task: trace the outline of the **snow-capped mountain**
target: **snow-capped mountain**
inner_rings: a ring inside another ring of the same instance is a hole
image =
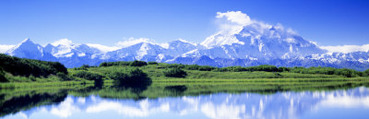
[[[254,21],[249,21],[248,25],[242,25],[238,30],[231,33],[222,31],[211,36],[207,38],[200,44],[207,47],[207,49],[200,50],[186,55],[194,56],[195,54],[201,56],[206,55],[212,58],[249,59],[269,60],[278,59],[285,59],[297,57],[302,57],[314,54],[319,54],[327,52],[321,49],[314,43],[306,40],[297,34],[291,31],[286,30],[281,26],[275,26]]]
[[[48,52],[44,52],[44,48],[40,45],[35,43],[28,38],[27,38],[20,43],[7,51],[6,54],[23,58],[38,59],[43,60],[48,59],[48,61],[53,61],[57,60],[49,53]]]
[[[270,38],[266,43],[262,38],[254,42],[255,45],[257,41],[265,43],[261,50],[250,42],[245,42],[250,39],[245,38],[240,40],[243,44],[234,43],[231,45],[225,45],[209,47],[192,43],[182,40],[178,40],[170,42],[165,45],[160,45],[148,42],[140,42],[127,47],[105,53],[96,48],[91,47],[85,44],[76,44],[72,43],[64,44],[56,44],[54,43],[48,44],[44,47],[31,41],[30,39],[27,39],[6,52],[7,54],[18,57],[43,60],[48,61],[58,61],[69,67],[78,67],[84,64],[93,65],[98,65],[102,62],[107,61],[131,61],[135,60],[152,61],[171,63],[194,64],[216,66],[216,67],[235,66],[252,66],[266,64],[291,67],[296,66],[301,66],[305,67],[318,66],[344,68],[350,68],[360,70],[364,70],[369,68],[369,52],[362,52],[362,51],[346,53],[326,53],[315,44],[302,39],[296,40],[297,42],[289,44],[285,41],[274,40],[281,43],[272,43]],[[290,46],[294,46],[296,51],[291,52],[284,50],[278,50],[277,46],[282,49]],[[290,55],[287,58],[285,54]],[[305,50],[307,51],[300,50],[300,48]],[[308,49],[314,49],[309,51]]]
[[[163,53],[165,52],[165,48],[162,47],[158,45],[147,42],[142,42],[131,46],[120,49],[115,51],[109,52],[105,54],[104,59],[110,59],[127,61],[138,60],[152,61],[161,60],[161,58],[165,58],[165,56]]]
[[[72,43],[72,41],[65,39],[61,39],[63,40],[60,40],[50,44],[47,44],[44,48],[45,52],[51,53],[54,57],[58,58],[62,58],[71,57],[75,55],[79,57],[88,57],[92,58],[97,56],[95,55],[99,55],[103,54],[101,51],[96,48],[90,47],[88,45],[84,44],[76,44]]]
[[[175,57],[177,57],[183,54],[196,49],[198,45],[194,43],[192,43],[182,39],[178,39],[180,40],[176,40],[168,43],[168,48],[166,49],[168,49],[165,54]]]
[[[84,64],[93,65],[98,65],[102,62],[107,61],[131,61],[135,60],[152,61],[171,63],[194,64],[215,66],[219,67],[232,66],[252,66],[265,64],[290,67],[297,66],[309,67],[314,66],[318,66],[342,68],[348,68],[360,70],[365,70],[369,68],[369,52],[365,46],[358,48],[363,50],[356,49],[352,52],[333,52],[327,47],[320,47],[314,42],[306,40],[301,36],[290,29],[286,29],[281,25],[272,25],[250,19],[246,14],[239,12],[226,12],[218,14],[216,18],[226,20],[221,26],[219,31],[207,38],[199,44],[189,42],[181,39],[166,43],[156,43],[144,38],[121,42],[114,46],[105,46],[97,44],[76,44],[69,40],[64,39],[42,46],[33,42],[29,39],[24,40],[19,44],[7,51],[6,54],[19,57],[51,61],[58,61],[69,67],[77,67]]]

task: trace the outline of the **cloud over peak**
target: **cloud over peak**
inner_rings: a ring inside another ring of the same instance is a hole
[[[226,18],[227,21],[228,19],[228,21],[242,25],[247,25],[252,23],[252,21],[248,15],[244,13],[243,13],[240,11],[228,11],[223,13],[221,12],[217,12],[217,14],[216,18]]]
[[[260,37],[266,37],[274,39],[278,39],[285,40],[289,42],[293,42],[295,40],[290,38],[294,36],[298,34],[297,33],[291,29],[286,29],[280,24],[272,25],[259,21],[250,18],[247,14],[240,11],[228,11],[226,12],[217,12],[216,18],[216,22],[218,26],[219,30],[218,32],[206,38],[201,44],[202,45],[207,47],[210,48],[214,46],[226,45],[230,45],[234,43],[240,44],[244,44],[244,42],[239,40],[236,36],[239,35],[243,37],[247,37],[250,36],[255,37],[251,39],[260,39]]]
[[[16,46],[14,45],[0,45],[0,53],[4,53],[10,49]]]
[[[122,48],[131,46],[136,44],[143,43],[153,43],[153,41],[151,39],[147,38],[137,38],[132,37],[128,38],[128,40],[120,41],[116,44],[116,45]]]
[[[74,44],[73,43],[71,40],[64,38],[65,39],[61,39],[56,41],[52,43],[51,44],[51,45],[56,46],[62,45],[66,46],[70,46]]]
[[[329,53],[337,52],[344,53],[359,52],[357,51],[368,52],[369,50],[369,44],[364,44],[366,45],[349,45],[333,46],[321,46],[320,48],[327,50],[328,50]]]

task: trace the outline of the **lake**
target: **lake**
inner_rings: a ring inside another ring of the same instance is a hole
[[[356,88],[315,91],[279,91],[272,93],[258,93],[252,92],[230,93],[223,92],[194,95],[184,95],[153,98],[118,98],[102,96],[95,94],[78,95],[74,93],[64,92],[53,95],[49,94],[41,94],[30,96],[22,96],[2,103],[2,107],[7,107],[1,109],[2,114],[2,118],[9,119],[20,119],[24,118],[37,119],[67,118],[78,119],[104,118],[108,119],[119,118],[176,118],[216,118],[237,119],[241,118],[264,119],[305,119],[328,118],[346,118],[363,119],[369,117],[369,88],[365,87],[356,87]],[[31,100],[34,102],[28,103],[22,102]]]

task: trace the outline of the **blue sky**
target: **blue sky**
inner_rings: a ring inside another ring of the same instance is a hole
[[[198,43],[203,41],[206,37],[211,35],[217,31],[215,21],[216,12],[239,11],[246,13],[253,19],[271,24],[275,24],[279,23],[288,28],[291,28],[308,40],[316,41],[321,45],[360,45],[369,43],[369,1],[365,0],[308,0],[304,1],[276,0],[189,0],[162,0],[158,1],[150,0],[130,0],[126,1],[110,0],[39,0],[35,1],[23,0],[0,0],[0,44],[16,44],[28,37],[37,43],[44,44],[52,42],[66,37],[76,43],[96,43],[106,45],[111,45],[132,37],[139,38],[143,37],[153,39],[157,42],[161,43],[175,40],[179,38]]]

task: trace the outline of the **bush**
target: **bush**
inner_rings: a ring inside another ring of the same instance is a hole
[[[187,76],[187,73],[181,69],[179,68],[172,68],[174,69],[170,69],[168,70],[163,72],[166,77],[174,77],[183,78]]]
[[[290,69],[286,67],[278,67],[278,71],[281,72],[286,72],[290,71]]]
[[[197,69],[200,71],[210,71],[216,68],[209,66],[201,66]]]
[[[186,65],[185,64],[184,69],[191,70],[199,70],[200,66],[195,64],[196,65]]]
[[[236,72],[248,71],[245,67],[235,66],[236,67],[231,67],[231,71]]]
[[[104,83],[104,80],[102,79],[95,79],[94,82],[94,86],[98,88],[102,88]]]
[[[32,75],[31,74],[28,78],[32,81],[36,81],[36,77],[35,77]]]
[[[155,62],[148,62],[149,65],[157,65],[159,63]]]
[[[245,69],[248,71],[259,71],[274,72],[278,72],[279,71],[277,67],[272,65],[262,65],[258,66],[248,67]]]
[[[66,74],[68,74],[66,67],[65,66],[58,62],[49,62],[36,60],[21,58],[14,57],[3,54],[0,54],[0,67],[2,67],[4,71],[11,73],[12,75],[19,76],[28,76],[32,75],[36,77],[42,77],[40,76],[46,77],[52,74],[54,75],[59,72]]]
[[[354,77],[355,75],[355,71],[354,71],[350,69],[337,69],[335,72],[336,75],[341,75],[347,77]]]
[[[104,62],[99,65],[99,67],[114,66],[128,66],[133,62],[124,61],[121,61],[117,62]]]
[[[69,81],[73,80],[73,78],[63,73],[60,73],[60,72],[55,75],[58,77],[63,81]]]
[[[369,69],[368,69],[363,72],[363,76],[369,76]]]
[[[328,67],[312,67],[308,68],[300,67],[294,67],[290,69],[290,72],[306,74],[318,74],[335,75],[339,75],[347,77],[364,76],[365,74],[364,72],[360,72],[355,70],[349,69],[339,69]]]
[[[147,75],[146,73],[145,73],[141,70],[137,68],[134,69],[129,71],[128,70],[128,74],[120,72],[114,72],[110,74],[109,75],[110,78],[114,80],[114,84],[119,87],[125,88],[129,88],[136,92],[140,92],[146,89],[147,89],[148,86],[151,85],[152,81],[151,80]]]
[[[170,68],[184,68],[186,66],[182,64],[169,64],[165,67]]]
[[[131,66],[139,67],[147,65],[147,63],[143,61],[138,61],[137,60],[133,61],[130,65]]]
[[[73,69],[78,70],[86,70],[92,66],[90,66],[85,64],[80,67],[76,68]]]
[[[128,78],[128,74],[120,72],[112,72],[106,75],[109,77],[109,78],[114,80],[119,79],[123,79]]]
[[[8,82],[8,81],[5,77],[5,73],[0,67],[0,82]]]
[[[86,79],[87,80],[99,80],[103,79],[103,76],[100,75],[95,73],[92,73],[84,71],[80,71],[75,74],[73,76]]]

